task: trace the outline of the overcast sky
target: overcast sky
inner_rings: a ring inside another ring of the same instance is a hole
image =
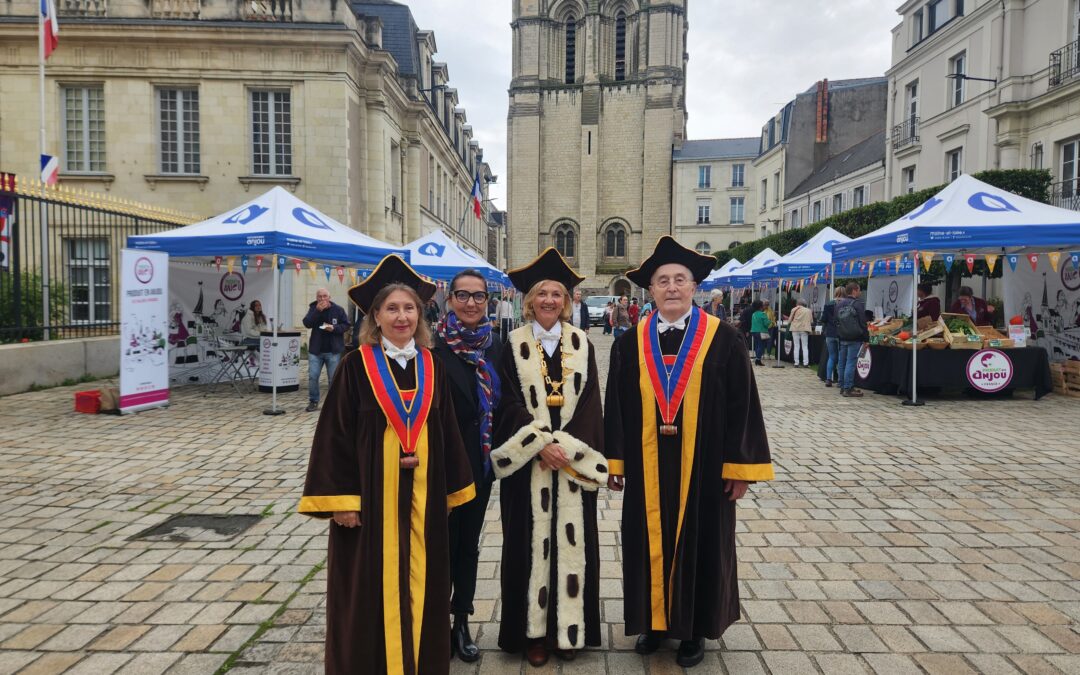
[[[726,137],[759,136],[762,124],[797,94],[824,77],[833,80],[882,75],[890,64],[891,29],[900,21],[895,11],[901,0],[689,0],[689,24],[688,134],[691,139]],[[420,29],[434,30],[440,60],[448,63],[451,86],[457,88],[461,103],[489,162],[500,179],[490,190],[496,206],[505,210],[507,90],[511,76],[511,0],[406,0]]]

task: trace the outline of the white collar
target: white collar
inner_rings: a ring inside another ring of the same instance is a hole
[[[535,319],[532,323],[532,327],[534,338],[540,341],[547,355],[551,356],[561,341],[562,329],[562,322],[559,321],[549,330],[544,329]]]
[[[687,324],[689,318],[695,309],[692,306],[691,309],[674,321],[669,322],[665,320],[661,314],[657,310],[658,327],[662,325],[680,325],[684,328]]]
[[[386,338],[382,337],[382,345],[388,357],[392,358],[404,369],[407,365],[408,361],[415,357],[417,353],[415,345],[415,340],[411,339],[404,347],[400,348],[396,346]]]

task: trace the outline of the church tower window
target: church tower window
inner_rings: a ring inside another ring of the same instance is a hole
[[[554,238],[556,250],[564,257],[570,259],[575,258],[576,248],[576,235],[573,226],[569,224],[562,224],[556,230]]]
[[[572,14],[566,19],[565,30],[565,84],[574,84],[576,80],[576,19]]]
[[[609,226],[605,233],[605,258],[612,259],[620,259],[626,257],[626,229],[620,224],[614,224]]]
[[[615,81],[623,81],[626,79],[626,13],[620,10],[616,17],[615,24]]]

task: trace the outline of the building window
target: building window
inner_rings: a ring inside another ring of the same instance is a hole
[[[923,11],[920,9],[914,13],[912,17],[911,34],[911,44],[914,45],[922,41],[924,34]]]
[[[709,224],[711,221],[711,202],[699,202],[697,206],[697,224]]]
[[[852,205],[854,209],[865,205],[865,188],[861,186],[853,188],[853,193]]]
[[[740,241],[736,240],[736,241],[731,242],[728,247],[729,249],[733,249],[739,246],[741,246],[742,243]]]
[[[566,258],[570,259],[575,257],[576,249],[576,235],[573,226],[569,224],[562,224],[556,229],[555,236],[555,247],[558,252]]]
[[[773,205],[775,206],[779,204],[780,198],[780,171],[774,173],[773,196]]]
[[[619,11],[616,17],[615,24],[615,81],[624,81],[626,77],[626,17],[625,12]]]
[[[928,6],[929,29],[927,33],[932,34],[940,28],[947,20],[947,5],[945,0],[931,0]]]
[[[814,223],[822,219],[822,204],[820,200],[813,202],[812,208],[812,213],[810,222]]]
[[[90,86],[88,87],[67,87],[63,88],[64,102],[63,130],[65,142],[65,170],[73,172],[105,172],[105,132],[104,91],[102,86]]]
[[[390,175],[391,201],[391,212],[395,213],[399,213],[403,212],[400,196],[401,190],[401,174],[400,147],[397,143],[391,142],[390,147],[390,158],[391,162]]]
[[[699,253],[705,255],[711,254],[711,246],[706,241],[700,241],[695,246],[695,250]]]
[[[565,25],[565,84],[574,84],[576,80],[576,18],[572,15],[567,18]]]
[[[832,214],[837,214],[843,212],[843,194],[834,195],[832,202]]]
[[[962,148],[957,149],[946,153],[946,179],[949,183],[955,180],[962,174]]]
[[[959,105],[964,102],[965,94],[965,82],[964,77],[966,70],[966,52],[962,52],[949,60],[949,73],[954,77],[948,78],[949,86],[949,102],[951,108]]]
[[[291,93],[287,91],[251,91],[253,173],[257,175],[292,175]]]
[[[954,16],[959,17],[964,15],[964,0],[955,0],[954,5]]]
[[[902,169],[903,187],[905,194],[911,194],[915,192],[915,166],[909,166]]]
[[[434,212],[435,208],[435,163],[433,158],[429,156],[428,177],[429,197],[428,210]]]
[[[200,170],[200,148],[199,141],[200,129],[198,89],[159,89],[158,94],[160,144],[160,173],[177,174],[198,174]]]
[[[1037,142],[1032,145],[1031,160],[1031,169],[1043,169],[1044,155],[1043,146],[1042,142]]]
[[[732,172],[731,187],[744,187],[745,179],[745,164],[732,164]]]
[[[729,222],[732,224],[743,224],[745,219],[744,216],[744,197],[730,197],[730,218]]]
[[[66,240],[67,267],[70,298],[69,303],[71,323],[98,323],[111,321],[111,293],[109,243],[107,238],[74,238]]]
[[[699,168],[699,176],[698,189],[711,188],[711,165],[701,165]]]
[[[793,209],[790,214],[789,224],[791,228],[797,228],[801,226],[801,213],[799,209]]]
[[[908,126],[908,136],[912,138],[917,138],[918,131],[917,127],[918,109],[919,80],[914,80],[905,87],[905,111],[906,117],[905,121]]]
[[[626,230],[621,224],[614,224],[609,226],[605,234],[604,250],[606,259],[617,258],[621,259],[626,257]]]
[[[767,206],[767,196],[768,178],[761,180],[760,201],[760,210],[762,211],[766,210]]]
[[[1071,197],[1077,194],[1078,180],[1080,172],[1080,140],[1072,140],[1061,145],[1061,169],[1060,173],[1062,193],[1062,197]]]

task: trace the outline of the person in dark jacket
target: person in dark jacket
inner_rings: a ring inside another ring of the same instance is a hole
[[[861,335],[853,340],[840,336],[839,345],[839,372],[841,387],[841,395],[845,397],[863,397],[862,392],[854,388],[856,362],[863,344],[868,340],[868,330],[866,326],[866,311],[865,304],[861,297],[861,288],[857,282],[849,282],[845,288],[846,297],[839,301],[836,306],[837,318],[841,317],[845,307],[853,305],[861,327]]]
[[[570,324],[588,333],[590,326],[590,318],[588,306],[583,300],[581,291],[575,290],[573,296]]]
[[[311,412],[318,409],[320,397],[319,384],[322,368],[326,366],[328,383],[332,382],[334,373],[344,350],[344,335],[351,326],[344,308],[331,301],[329,291],[325,288],[319,288],[316,293],[316,300],[309,305],[309,309],[302,321],[304,326],[311,329],[308,345],[308,382],[309,403],[305,411]]]
[[[821,321],[823,332],[828,353],[825,375],[825,387],[831,387],[839,380],[837,373],[837,367],[839,360],[839,341],[835,323],[837,302],[845,296],[845,291],[844,287],[835,288],[834,297],[825,304],[822,312]]]
[[[984,299],[975,297],[972,288],[968,286],[962,286],[959,290],[959,296],[950,307],[950,313],[961,314],[967,314],[976,326],[993,325],[993,316],[995,309],[994,305],[989,305]]]
[[[502,354],[503,340],[496,338],[486,314],[486,282],[482,274],[470,268],[457,273],[450,284],[447,299],[448,312],[437,334],[433,356],[443,364],[454,397],[454,409],[476,485],[476,498],[453,511],[449,517],[450,575],[453,593],[450,606],[453,622],[451,632],[451,652],[467,663],[479,660],[480,652],[470,633],[467,619],[474,611],[473,601],[475,593],[479,558],[479,544],[494,477],[489,457],[493,431],[493,415],[500,398],[502,386],[496,370]]]
[[[748,351],[751,347],[750,331],[754,309],[752,303],[748,302],[739,315],[739,329],[742,334]]]

